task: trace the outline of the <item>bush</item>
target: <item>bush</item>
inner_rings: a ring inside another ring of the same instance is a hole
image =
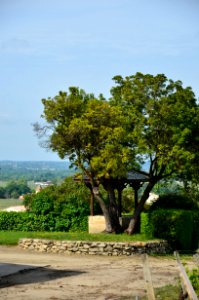
[[[168,193],[166,194],[160,195],[158,200],[153,203],[150,208],[150,211],[157,209],[164,209],[162,208],[171,209],[175,209],[192,210],[197,209],[197,207],[196,202],[195,202],[189,197],[183,194],[177,193],[179,194],[173,193]]]
[[[42,215],[37,215],[33,213],[25,212],[6,212],[0,211],[0,230],[17,231],[60,231],[64,232],[69,231],[88,231],[88,218],[84,216],[72,216],[65,218],[62,216],[56,216],[52,214]]]
[[[193,228],[192,243],[192,248],[195,249],[199,249],[199,212],[198,210],[196,211],[191,212],[193,213]]]
[[[168,210],[163,209],[159,209],[148,213],[141,213],[141,233],[142,233],[148,236],[153,236],[156,238],[166,239],[171,245],[174,249],[189,250],[197,248],[198,243],[199,239],[198,235],[195,235],[196,231],[198,231],[199,212],[195,211],[196,212],[183,210],[166,209]]]
[[[56,214],[54,215],[59,215],[63,213],[63,211],[68,211],[68,215],[72,214],[85,215],[89,215],[89,201],[90,193],[88,189],[85,185],[81,183],[77,183],[71,178],[66,178],[62,184],[58,186],[51,186],[44,189],[36,194],[26,195],[24,200],[24,204],[30,212],[33,212],[38,215],[45,215],[51,213]]]
[[[149,215],[150,217],[149,213],[143,213],[145,212],[141,213],[141,222],[140,233],[145,235],[145,236],[150,238],[154,236],[154,231],[152,222],[150,220]]]

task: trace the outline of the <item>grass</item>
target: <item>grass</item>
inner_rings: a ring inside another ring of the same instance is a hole
[[[17,245],[20,238],[40,238],[45,239],[66,240],[81,240],[88,241],[117,242],[128,242],[143,241],[147,241],[150,240],[146,237],[140,234],[135,234],[137,235],[130,236],[126,234],[120,234],[116,235],[112,234],[105,234],[101,233],[97,234],[91,234],[84,232],[34,232],[4,231],[0,231],[0,244],[3,245]]]
[[[179,299],[179,296],[181,292],[181,288],[180,284],[175,286],[173,285],[168,285],[155,289],[155,291],[156,299],[163,300]]]
[[[7,208],[11,206],[14,206],[23,205],[22,201],[18,199],[15,199],[12,198],[8,199],[0,199],[0,210]]]

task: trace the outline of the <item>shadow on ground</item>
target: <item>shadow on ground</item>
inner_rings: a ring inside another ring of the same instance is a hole
[[[4,269],[8,268],[11,269],[13,268],[13,272],[7,275],[0,276],[0,289],[8,287],[33,283],[39,283],[62,278],[66,277],[75,276],[82,274],[87,272],[75,270],[52,269],[50,266],[38,267],[39,266],[24,265],[8,264],[4,263],[0,265],[3,266]]]

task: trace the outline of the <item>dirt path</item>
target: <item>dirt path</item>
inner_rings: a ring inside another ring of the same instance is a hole
[[[71,256],[30,252],[22,250],[17,247],[8,247],[0,246],[0,296],[2,300],[11,299],[20,300],[24,299],[29,300],[43,299],[60,300],[78,299],[85,300],[91,299],[96,300],[115,299],[133,299],[133,296],[141,296],[145,295],[145,283],[143,278],[142,257],[137,255],[130,257],[112,257],[90,256]],[[149,259],[152,270],[152,278],[154,287],[163,286],[167,284],[175,284],[178,273],[175,260],[167,258],[150,257]]]

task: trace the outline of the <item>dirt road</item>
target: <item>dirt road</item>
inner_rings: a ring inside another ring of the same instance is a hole
[[[18,247],[8,247],[0,246],[0,298],[3,300],[11,299],[20,300],[32,300],[43,299],[60,300],[79,299],[83,300],[128,299],[133,299],[136,295],[141,296],[145,295],[145,283],[143,278],[142,257],[138,255],[129,257],[113,257],[91,256],[79,256],[75,255],[71,256],[52,254],[47,254],[31,252],[19,249]],[[152,270],[152,278],[154,287],[163,286],[167,284],[175,284],[178,273],[175,260],[167,258],[150,257],[149,259]]]

